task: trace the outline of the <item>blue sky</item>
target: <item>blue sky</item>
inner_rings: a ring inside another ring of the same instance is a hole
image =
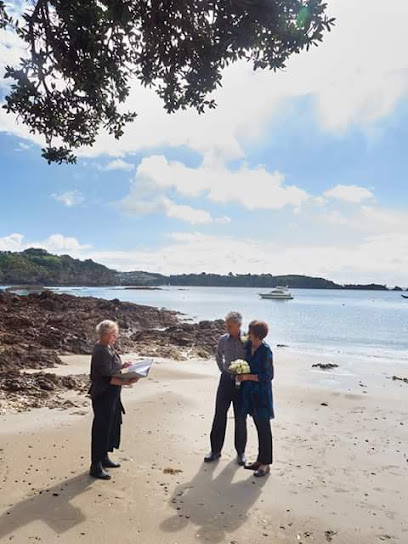
[[[404,54],[403,37],[408,8],[402,0],[395,0],[392,6],[360,0],[358,7],[350,0],[331,0],[329,10],[339,20],[335,30],[318,49],[293,58],[284,74],[254,73],[246,65],[236,65],[225,74],[223,89],[217,94],[218,110],[199,117],[193,111],[167,116],[155,94],[134,85],[128,104],[140,115],[119,142],[102,133],[93,148],[82,150],[77,166],[48,166],[40,156],[41,139],[30,134],[2,111],[0,115],[0,153],[2,197],[0,201],[0,250],[20,250],[33,245],[83,258],[91,258],[121,270],[143,269],[168,273],[182,272],[299,273],[322,275],[341,282],[358,281],[408,285],[408,207],[407,202],[408,62]],[[19,55],[19,43],[6,33],[0,34],[0,67]],[[378,37],[390,20],[388,38],[379,43]],[[7,88],[0,81],[0,91],[3,95]],[[370,26],[365,24],[370,9]]]

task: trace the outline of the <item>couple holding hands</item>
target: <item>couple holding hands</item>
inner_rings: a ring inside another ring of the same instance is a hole
[[[252,321],[249,325],[247,338],[241,334],[242,316],[237,312],[230,312],[225,318],[227,333],[220,337],[216,353],[216,361],[221,373],[220,380],[217,392],[215,414],[210,437],[211,443],[211,451],[203,460],[208,463],[216,461],[220,458],[225,438],[228,410],[233,403],[235,421],[235,448],[237,452],[237,461],[239,465],[254,471],[255,477],[263,477],[269,473],[272,460],[272,436],[270,420],[274,418],[272,389],[272,381],[274,374],[272,350],[264,340],[268,333],[268,325],[261,321]],[[257,461],[247,466],[245,452],[247,440],[247,414],[252,416],[257,430],[259,447]],[[232,374],[229,370],[232,363],[239,360],[245,360],[250,368],[250,373],[238,375]]]
[[[211,434],[211,452],[203,459],[208,463],[218,460],[224,443],[228,411],[232,402],[235,416],[235,443],[238,464],[254,472],[254,476],[261,477],[269,473],[272,460],[272,437],[270,421],[274,416],[272,394],[273,362],[271,348],[263,341],[268,333],[268,325],[260,321],[252,321],[249,326],[248,340],[241,335],[242,317],[238,312],[230,312],[225,318],[227,333],[220,338],[216,353],[216,360],[221,373],[216,400],[216,409]],[[91,386],[89,391],[92,401],[94,416],[92,427],[90,475],[96,478],[108,480],[112,477],[105,469],[121,466],[109,457],[109,452],[119,448],[122,416],[125,412],[120,398],[123,381],[116,377],[129,363],[122,364],[120,357],[113,347],[119,335],[119,329],[116,322],[104,319],[96,328],[98,339],[93,351],[91,362]],[[247,439],[247,414],[252,416],[258,433],[259,451],[257,462],[246,465],[245,450]],[[235,376],[228,371],[231,363],[238,360],[246,360],[250,368],[250,373]],[[134,383],[139,380],[136,378],[125,383]]]

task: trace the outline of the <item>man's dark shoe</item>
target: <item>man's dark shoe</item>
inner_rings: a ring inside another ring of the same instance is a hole
[[[108,457],[110,456],[106,456],[106,457],[102,462],[102,467],[105,468],[118,468],[121,466],[120,464],[115,462]]]
[[[269,465],[264,469],[262,469],[260,468],[254,472],[254,476],[259,478],[264,477],[270,473],[270,467]]]
[[[221,453],[215,453],[211,452],[204,457],[204,462],[209,463],[211,463],[217,460],[221,457]]]
[[[95,478],[105,480],[110,480],[111,476],[103,469],[102,465],[103,464],[99,462],[99,463],[92,464],[90,470],[90,475]]]
[[[237,455],[237,462],[239,466],[245,466],[247,461],[246,458],[245,453],[242,453]]]

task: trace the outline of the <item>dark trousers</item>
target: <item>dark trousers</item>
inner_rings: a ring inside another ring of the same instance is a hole
[[[272,464],[273,460],[273,452],[272,439],[271,424],[270,419],[261,419],[257,416],[254,416],[253,418],[257,430],[258,436],[258,443],[259,445],[257,462],[266,465]]]
[[[94,413],[92,428],[91,454],[92,464],[94,464],[104,460],[110,451],[118,447],[120,442],[121,409],[120,394],[120,387],[110,385],[106,392],[102,393],[92,400],[92,405]]]
[[[240,396],[239,389],[236,388],[234,377],[226,373],[222,373],[217,391],[215,413],[210,437],[211,443],[211,449],[213,453],[221,453],[224,444],[227,422],[227,414],[232,402],[233,406],[235,419],[235,448],[238,454],[244,453],[247,441],[247,434],[246,417],[241,415]]]

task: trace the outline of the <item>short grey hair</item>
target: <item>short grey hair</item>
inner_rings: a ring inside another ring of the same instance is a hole
[[[225,321],[232,321],[240,325],[242,325],[243,318],[241,314],[242,313],[240,313],[236,311],[230,311],[225,317]]]
[[[96,327],[96,332],[99,337],[101,337],[106,334],[114,330],[119,331],[119,327],[117,323],[115,321],[109,320],[103,320],[103,321],[99,323]]]

